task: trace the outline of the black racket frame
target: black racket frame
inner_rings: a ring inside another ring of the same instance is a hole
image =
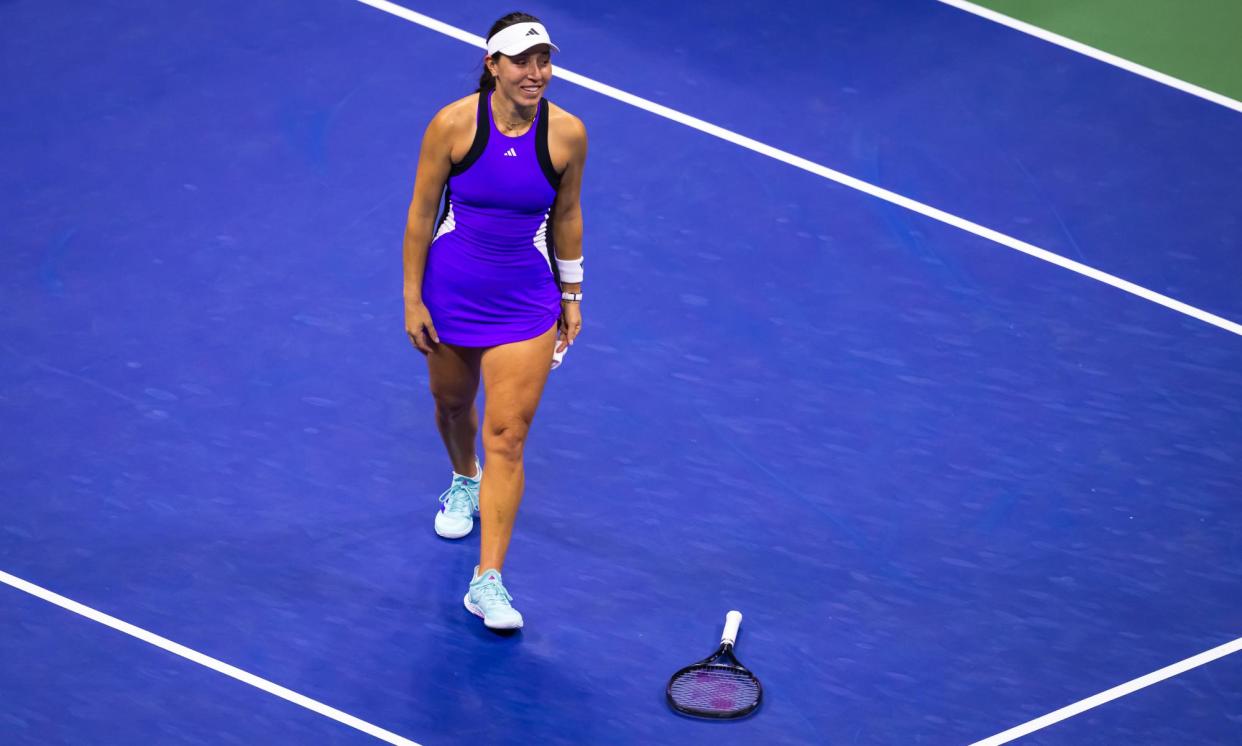
[[[684,667],[673,674],[666,686],[666,699],[670,707],[677,712],[695,717],[718,720],[738,719],[748,716],[757,710],[763,699],[763,690],[761,682],[753,673],[739,662],[733,652],[733,644],[723,643],[714,654],[700,661]],[[695,670],[703,670],[711,667],[722,667],[736,670],[745,674],[754,682],[758,692],[753,704],[741,710],[723,713],[716,711],[707,711],[681,706],[675,702],[672,692],[672,685],[680,676]]]

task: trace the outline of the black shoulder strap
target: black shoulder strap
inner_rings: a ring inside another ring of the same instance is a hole
[[[541,98],[537,118],[536,146],[537,158],[541,169],[548,181],[554,189],[559,189],[560,175],[556,171],[551,160],[548,146],[549,116],[549,101]]]
[[[490,120],[488,108],[489,92],[485,90],[478,93],[478,104],[476,116],[476,132],[470,148],[468,152],[461,162],[452,165],[449,176],[457,176],[464,172],[480,158],[486,147],[490,130]]]

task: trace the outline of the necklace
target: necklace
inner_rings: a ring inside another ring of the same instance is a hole
[[[537,108],[530,118],[523,117],[518,119],[516,123],[512,122],[495,110],[498,108],[493,104],[493,114],[498,127],[504,132],[512,132],[521,129],[528,128],[533,122],[537,113]]]
[[[533,116],[529,119],[522,118],[515,123],[505,120],[499,122],[501,130],[507,133],[516,131],[520,129],[526,129],[533,123],[534,117]]]

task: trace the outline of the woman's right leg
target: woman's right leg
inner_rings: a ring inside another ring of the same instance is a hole
[[[437,534],[445,539],[459,539],[471,533],[479,503],[479,492],[482,473],[478,466],[475,444],[478,427],[478,419],[475,398],[478,390],[482,350],[477,348],[463,348],[442,343],[434,346],[428,357],[431,389],[435,403],[436,423],[452,464],[454,472],[450,486],[439,498],[440,508],[436,513],[434,527]]]
[[[478,431],[478,419],[475,401],[479,386],[482,348],[465,348],[442,343],[434,346],[427,358],[430,376],[430,387],[435,403],[436,424],[455,472],[467,476],[475,476],[476,458],[476,439]]]

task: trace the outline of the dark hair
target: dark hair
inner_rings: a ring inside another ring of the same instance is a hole
[[[537,17],[523,12],[512,12],[498,19],[491,27],[486,37],[487,40],[505,28],[520,23],[542,23]],[[484,65],[477,92],[489,91],[495,88],[495,80],[485,64]],[[490,57],[497,62],[501,53],[497,52]]]

